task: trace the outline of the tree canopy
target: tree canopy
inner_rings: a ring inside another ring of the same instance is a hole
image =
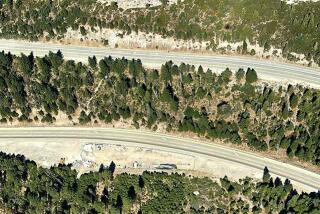
[[[237,213],[263,212],[268,213],[316,213],[319,209],[320,197],[319,193],[298,193],[287,178],[284,182],[277,178],[273,179],[265,173],[259,182],[247,177],[234,182],[225,176],[218,181],[205,177],[194,177],[176,173],[158,172],[150,172],[146,171],[139,175],[123,173],[113,176],[108,168],[94,172],[86,173],[78,176],[78,172],[72,168],[71,164],[60,164],[47,168],[40,167],[34,162],[21,155],[11,155],[0,152],[0,209],[8,213],[120,213],[128,213],[134,210],[138,213],[208,213],[224,212]],[[142,180],[145,185],[140,185]],[[199,195],[193,194],[198,191]]]

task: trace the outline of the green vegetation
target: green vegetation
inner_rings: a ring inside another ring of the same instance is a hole
[[[294,5],[287,5],[284,1],[276,0],[221,0],[185,0],[173,5],[165,4],[155,7],[122,10],[114,3],[108,6],[93,0],[80,1],[74,0],[47,1],[43,0],[29,0],[23,1],[1,0],[0,5],[0,36],[6,38],[22,38],[36,40],[40,38],[55,39],[62,39],[68,28],[79,31],[83,36],[90,30],[94,32],[100,29],[120,29],[127,33],[142,31],[156,33],[166,36],[171,36],[181,39],[195,39],[201,41],[209,41],[207,48],[211,50],[216,50],[218,41],[239,42],[238,53],[254,55],[254,50],[248,50],[248,44],[258,44],[268,52],[272,46],[281,50],[283,56],[290,60],[297,60],[293,53],[305,54],[307,60],[313,60],[320,65],[320,15],[320,2],[305,2]]]
[[[228,69],[217,75],[209,70],[205,72],[201,66],[197,69],[193,66],[182,64],[178,66],[169,61],[159,70],[146,70],[139,60],[115,59],[108,57],[97,62],[95,57],[89,58],[89,65],[75,62],[71,60],[64,60],[61,52],[51,53],[42,58],[31,55],[14,56],[0,51],[0,122],[9,123],[19,120],[21,122],[55,123],[58,114],[67,115],[70,121],[76,124],[93,124],[113,123],[117,121],[124,121],[128,124],[137,128],[146,127],[152,130],[157,130],[158,126],[165,127],[168,132],[186,132],[193,133],[211,140],[219,139],[236,144],[244,144],[255,150],[268,151],[282,149],[286,150],[290,159],[294,157],[320,166],[320,122],[317,118],[320,114],[320,90],[305,88],[301,86],[275,87],[269,86],[265,83],[256,82],[256,73],[252,68],[246,71],[240,70],[234,74]]]
[[[84,174],[77,178],[77,172],[68,165],[60,164],[49,169],[38,167],[34,161],[27,160],[23,155],[9,155],[0,152],[0,209],[7,213],[104,213],[108,210],[108,213],[205,213],[276,213],[317,213],[319,209],[320,197],[319,193],[299,194],[294,190],[289,180],[282,181],[278,178],[272,180],[267,169],[264,170],[263,180],[255,183],[251,178],[247,177],[236,182],[230,181],[227,177],[221,178],[219,182],[206,178],[191,177],[174,173],[170,174],[163,172],[145,172],[141,175],[133,175],[124,173],[115,175],[110,168],[103,165],[100,166],[99,172],[92,172]],[[193,193],[198,191],[199,195]]]

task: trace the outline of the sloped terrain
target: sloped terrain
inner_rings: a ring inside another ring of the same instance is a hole
[[[204,42],[204,49],[211,51],[218,51],[224,53],[232,50],[240,54],[262,55],[287,58],[292,61],[306,60],[310,63],[320,64],[320,22],[319,18],[320,10],[319,2],[302,2],[298,4],[290,4],[277,0],[265,1],[245,0],[241,1],[231,0],[187,0],[173,4],[162,4],[154,7],[130,9],[119,8],[116,3],[100,3],[92,0],[88,1],[61,1],[59,6],[56,1],[52,2],[30,0],[22,2],[19,0],[11,4],[5,2],[0,8],[0,22],[2,26],[0,36],[4,38],[21,38],[33,40],[42,39],[48,39],[63,40],[67,32],[74,31],[85,37],[90,31],[98,34],[98,42],[108,45],[109,41],[100,34],[101,30],[109,29],[122,30],[116,35],[120,37],[135,32],[153,33],[164,37],[180,39],[186,41]]]

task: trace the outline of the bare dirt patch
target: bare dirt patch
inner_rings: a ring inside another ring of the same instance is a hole
[[[162,4],[163,3],[159,0],[96,0],[98,1],[106,4],[109,5],[113,2],[117,3],[118,7],[125,9],[136,8],[141,8],[158,6]],[[168,0],[167,4],[173,4],[177,2],[177,0]]]
[[[93,32],[87,25],[87,35],[82,35],[79,30],[72,30],[71,28],[67,28],[67,32],[62,40],[53,40],[52,42],[64,44],[69,44],[96,47],[122,48],[129,49],[160,50],[166,51],[189,52],[212,54],[215,53],[227,55],[244,56],[239,51],[239,47],[241,50],[243,43],[241,42],[235,42],[233,43],[220,40],[215,42],[217,46],[215,51],[208,49],[210,41],[184,40],[171,37],[164,37],[160,34],[139,32],[138,33],[134,32],[127,34],[123,31],[115,29],[102,29],[96,28]],[[266,59],[284,62],[289,62],[305,66],[318,67],[314,62],[309,62],[304,54],[291,53],[296,59],[295,63],[282,57],[282,49],[275,48],[271,46],[269,50],[265,50],[257,44],[251,44],[247,40],[247,48],[248,54],[245,56],[261,59]],[[249,52],[254,49],[255,54],[250,56]],[[46,42],[47,38],[43,38],[42,41]]]
[[[233,162],[217,158],[209,158],[197,157],[185,154],[167,152],[151,148],[133,147],[119,145],[115,143],[100,142],[95,140],[56,139],[52,140],[48,139],[13,139],[0,142],[0,149],[9,153],[24,154],[26,157],[36,161],[40,165],[44,167],[49,167],[59,163],[63,159],[65,163],[72,163],[73,167],[81,174],[91,171],[95,171],[99,169],[100,164],[109,165],[112,160],[116,163],[116,173],[128,172],[127,173],[139,174],[146,170],[151,171],[164,171],[158,167],[162,164],[174,164],[178,169],[163,170],[170,173],[173,172],[184,173],[188,175],[204,177],[209,177],[216,180],[227,175],[230,179],[235,181],[246,176],[252,177],[255,181],[261,179],[263,171]],[[299,191],[314,191],[305,186],[292,182]]]

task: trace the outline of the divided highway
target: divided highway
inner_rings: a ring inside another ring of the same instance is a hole
[[[0,151],[1,149],[1,142],[6,142],[6,140],[19,139],[43,139],[44,143],[50,143],[45,140],[65,139],[67,143],[68,139],[85,139],[108,143],[112,142],[117,145],[132,146],[157,149],[174,153],[187,154],[197,157],[201,156],[209,159],[213,157],[222,159],[242,164],[246,166],[261,170],[266,166],[269,168],[270,172],[277,176],[289,178],[290,180],[308,187],[316,191],[320,189],[320,175],[302,168],[260,156],[250,152],[246,152],[217,144],[191,139],[175,137],[168,135],[150,132],[125,129],[99,128],[58,127],[32,127],[28,128],[0,128]]]
[[[254,68],[257,72],[260,78],[270,80],[280,81],[288,83],[305,83],[315,87],[320,88],[320,69],[305,67],[297,65],[268,60],[260,60],[255,58],[234,56],[201,54],[192,53],[170,52],[143,50],[115,49],[90,47],[54,44],[37,42],[30,42],[11,40],[0,40],[0,51],[4,50],[16,54],[24,53],[27,54],[33,51],[35,55],[43,56],[50,51],[56,52],[56,51],[61,50],[66,59],[74,59],[74,60],[86,62],[88,57],[94,55],[99,59],[110,55],[113,57],[124,57],[130,59],[141,59],[145,66],[157,68],[167,61],[171,60],[175,63],[179,64],[182,62],[192,64],[197,66],[201,65],[205,68],[209,68],[215,72],[219,72],[223,70],[227,67],[234,71],[240,68]]]

